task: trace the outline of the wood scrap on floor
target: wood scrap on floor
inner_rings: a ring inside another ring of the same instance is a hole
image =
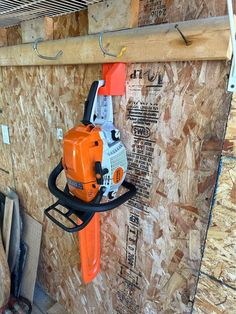
[[[9,209],[7,205],[5,207],[6,211],[4,213],[5,220],[3,221],[5,232],[7,235],[8,263],[10,269],[11,277],[11,292],[14,297],[17,298],[19,297],[20,287],[22,276],[23,270],[25,265],[25,261],[27,257],[27,246],[22,240],[22,221],[20,213],[19,201],[18,196],[11,188],[7,188],[7,201],[13,203],[13,210],[11,213],[11,223],[12,221],[11,230],[8,226],[9,222]]]
[[[7,196],[13,201],[13,205],[12,225],[11,232],[9,249],[8,262],[10,269],[11,273],[12,273],[15,267],[20,254],[20,244],[22,229],[22,223],[20,215],[20,211],[18,195],[11,189],[9,187]]]
[[[7,263],[7,259],[5,253],[2,243],[1,234],[0,237],[0,279],[1,277],[0,284],[0,309],[5,306],[8,302],[10,295],[10,273],[9,268]]]
[[[1,227],[0,229],[0,311],[8,302],[10,295],[10,283],[11,285],[10,277],[10,273],[7,261],[7,259],[3,245],[2,240],[1,231]],[[5,202],[3,195],[1,195],[1,205],[4,201]],[[0,205],[0,211],[4,208],[2,207],[4,206]]]
[[[8,197],[6,197],[5,204],[4,212],[3,225],[3,231],[2,229],[3,237],[3,244],[5,249],[6,255],[7,259],[8,258],[10,243],[11,234],[12,222],[13,213],[14,201]]]
[[[25,267],[23,274],[20,292],[21,295],[26,298],[32,302],[33,301],[35,284],[37,275],[38,263],[41,241],[42,229],[42,225],[32,218],[32,217],[25,213],[23,213],[23,226],[24,224],[23,233],[23,241],[27,244],[28,248],[28,254]]]

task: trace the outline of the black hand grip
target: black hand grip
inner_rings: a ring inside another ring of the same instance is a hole
[[[96,96],[99,83],[98,81],[94,81],[91,86],[88,96],[88,97],[85,103],[85,106],[83,118],[81,122],[85,125],[87,125],[91,124],[91,116],[94,102],[95,96]]]
[[[67,205],[63,203],[58,200],[57,202],[50,206],[44,211],[46,216],[58,226],[64,230],[71,233],[80,231],[84,228],[86,227],[93,217],[95,213],[93,212],[89,212],[75,211],[67,206]],[[61,216],[65,218],[66,218],[67,222],[69,222],[75,227],[69,227],[62,223],[62,221],[55,218],[50,212],[52,212],[52,211],[56,212]],[[101,189],[97,194],[95,198],[92,203],[95,204],[99,204],[102,198],[104,191]],[[63,212],[56,207],[60,205],[64,207],[65,208],[69,210],[67,212]],[[80,219],[82,221],[81,224],[78,224],[78,218],[76,221],[71,218],[72,215],[74,215]],[[68,185],[66,184],[64,191],[65,194],[68,195],[70,194]]]
[[[136,187],[132,184],[126,181],[123,182],[122,185],[129,190],[119,197],[111,201],[106,203],[98,204],[87,203],[75,197],[68,193],[66,193],[59,189],[56,184],[56,181],[58,177],[63,170],[62,160],[59,163],[51,173],[49,177],[48,184],[49,189],[52,194],[57,198],[58,198],[59,202],[68,208],[73,208],[74,211],[95,212],[103,212],[111,210],[121,205],[127,201],[131,198],[136,194]]]
[[[50,206],[46,209],[44,211],[46,216],[53,222],[58,226],[64,230],[71,233],[80,231],[86,227],[93,217],[95,213],[87,212],[88,213],[82,212],[74,211],[71,209],[69,209],[61,204],[58,200],[57,202]],[[55,218],[50,212],[54,212],[53,211],[57,213],[61,216],[65,218],[66,218],[67,222],[71,223],[74,227],[69,227],[61,222],[61,221]],[[82,222],[81,224],[78,224],[77,220],[76,223],[71,217],[73,214],[77,216]],[[65,213],[58,209],[57,206],[58,206],[61,205],[66,208],[69,210]]]

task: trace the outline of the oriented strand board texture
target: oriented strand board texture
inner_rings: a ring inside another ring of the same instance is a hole
[[[159,24],[163,23],[183,21],[188,20],[202,18],[213,16],[218,16],[227,15],[227,8],[226,1],[212,0],[153,0],[140,0],[140,4],[139,25],[155,24]],[[233,0],[234,12],[236,8],[236,4]]]
[[[0,163],[0,190],[4,192],[6,192],[6,188],[7,186],[14,187],[14,182],[12,165],[11,146],[3,143],[1,126],[0,129],[0,150],[1,154]],[[0,67],[0,125],[8,125],[8,116],[9,110],[8,112],[9,107],[7,103],[5,101],[5,95],[4,89],[3,78],[2,70]],[[10,137],[11,139],[11,135],[10,133]]]
[[[11,151],[16,188],[26,211],[40,222],[44,221],[42,246],[38,276],[43,287],[72,313],[123,313],[190,313],[200,262],[200,248],[204,238],[220,155],[230,99],[226,94],[226,83],[229,67],[223,62],[188,62],[183,63],[128,65],[126,96],[115,100],[115,123],[121,130],[123,140],[128,150],[130,169],[128,178],[137,184],[139,192],[136,198],[113,212],[102,215],[102,271],[93,283],[86,286],[81,282],[80,267],[77,236],[68,234],[60,230],[44,217],[42,210],[54,201],[47,189],[47,179],[51,170],[58,162],[61,156],[61,142],[56,139],[56,130],[59,126],[65,131],[81,120],[83,105],[92,81],[101,77],[101,69],[99,65],[90,66],[2,68],[3,102],[7,109],[5,119],[9,125],[12,136]],[[221,4],[215,0],[210,0],[206,10],[197,14],[199,7],[194,5],[192,18],[221,14]],[[177,1],[165,1],[170,12],[177,12],[167,17],[171,21],[187,19],[184,6],[176,11]],[[152,13],[150,8],[142,23],[149,24]],[[67,23],[65,29],[71,28]]]
[[[199,280],[195,303],[194,305],[195,313],[202,313],[206,314],[215,313],[235,313],[236,295],[236,286],[235,282],[236,274],[235,264],[236,254],[235,236],[236,220],[236,161],[235,157],[223,157],[221,163],[221,168],[216,192],[215,203],[213,208],[210,227],[208,231],[207,239],[201,269],[202,274]],[[219,280],[227,284],[227,286],[217,283],[215,280]],[[208,275],[212,276],[216,279],[209,278]]]
[[[10,27],[6,29],[7,31],[7,44],[8,46],[12,46],[15,45],[20,44],[22,43],[21,34],[21,30],[20,26],[12,26],[14,27]]]
[[[7,46],[7,29],[3,28],[0,28],[0,47]]]
[[[66,306],[72,312],[86,313],[96,308],[97,313],[125,313],[150,311],[167,313],[189,313],[196,285],[196,277],[200,260],[200,252],[192,252],[191,248],[200,247],[200,243],[189,243],[195,239],[203,241],[222,143],[229,102],[225,93],[227,68],[224,63],[216,62],[183,63],[144,65],[129,65],[127,75],[128,79],[126,97],[116,99],[115,108],[115,122],[122,131],[123,139],[129,152],[130,172],[129,178],[136,182],[140,190],[138,196],[130,204],[103,216],[102,229],[102,272],[94,282],[86,287],[80,281],[78,248],[76,236],[72,237],[45,220],[45,229],[39,275],[41,281],[50,293]],[[68,87],[64,85],[65,91],[61,95],[62,107],[64,102],[70,100],[67,106],[73,107],[73,98],[66,91]],[[63,76],[63,68],[55,68],[58,83]],[[74,110],[61,117],[68,119],[73,117]],[[82,95],[86,96],[89,87],[87,84]],[[61,121],[62,125],[71,126],[66,121]]]
[[[33,42],[38,38],[43,38],[43,40],[52,40],[53,38],[53,18],[48,18],[50,17],[44,18],[43,17],[37,19],[21,22],[20,27],[21,25],[21,29],[22,43],[28,43]]]
[[[94,75],[100,75],[99,68],[101,67],[95,66],[88,67],[83,66],[79,67],[31,67],[25,68],[21,67],[13,68],[15,67],[2,68],[4,93],[3,94],[3,103],[8,104],[7,111],[7,116],[4,121],[10,126],[12,158],[16,189],[21,199],[21,203],[28,213],[42,223],[43,217],[43,209],[53,200],[47,188],[47,179],[51,170],[59,161],[61,157],[61,144],[56,137],[56,129],[61,127],[65,131],[72,127],[76,123],[78,123],[82,113],[83,104],[86,97],[84,89],[88,90],[90,82],[93,80]]]
[[[193,314],[213,314],[211,313],[221,314],[225,313],[230,314],[235,314],[236,292],[232,289],[214,281],[207,276],[201,274],[199,282],[197,294],[195,300],[195,309],[193,310]]]
[[[53,19],[53,39],[60,39],[68,37],[80,36],[89,34],[88,33],[88,14],[87,10],[83,10],[81,11],[66,15],[55,17]]]
[[[89,34],[98,33],[102,31],[112,31],[116,30],[123,29],[133,28],[138,26],[139,0],[122,0],[118,1],[114,0],[106,0],[88,7],[89,27]]]

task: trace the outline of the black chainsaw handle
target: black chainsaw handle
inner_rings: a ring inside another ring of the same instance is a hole
[[[137,190],[135,186],[131,183],[124,181],[122,184],[122,186],[129,190],[119,197],[113,200],[106,203],[98,204],[87,203],[75,197],[69,193],[64,192],[57,187],[56,182],[58,177],[63,170],[62,159],[51,173],[48,180],[48,187],[51,193],[57,198],[58,198],[59,202],[65,206],[73,209],[73,211],[86,212],[103,212],[111,210],[121,205],[127,201],[135,195]]]
[[[71,209],[60,203],[60,201],[57,201],[57,202],[53,204],[46,209],[44,211],[45,215],[53,222],[58,226],[64,230],[70,233],[76,232],[80,231],[86,227],[93,217],[94,213],[89,212],[87,213],[83,212],[79,213]],[[60,220],[56,219],[51,213],[52,212],[56,213],[55,212],[61,216],[61,218],[65,218],[67,222],[71,223],[74,227],[69,227]],[[82,222],[80,224],[71,218],[73,214],[77,216]],[[63,206],[63,207],[68,209],[68,211],[67,212],[63,212],[56,206],[60,206],[59,205]]]
[[[76,232],[80,231],[85,228],[92,219],[95,214],[94,212],[89,212],[75,211],[67,205],[58,200],[58,201],[50,206],[46,209],[44,211],[46,216],[53,222],[58,226],[64,230],[70,233]],[[53,212],[59,214],[59,217],[62,218],[67,219],[65,220],[70,223],[74,226],[73,227],[69,227],[60,220],[59,220],[52,215],[51,212]],[[93,204],[99,204],[101,200],[103,195],[103,191],[99,191],[97,195],[93,201]],[[66,184],[64,191],[65,194],[68,195],[70,194],[68,185]],[[66,212],[62,212],[58,207],[59,205],[67,209],[67,211]],[[77,217],[76,221],[71,218],[72,215],[75,215]],[[81,222],[79,225],[78,221],[78,217],[79,218]]]
[[[91,124],[91,119],[94,117],[91,117],[92,112],[94,104],[94,100],[96,96],[99,84],[99,82],[98,81],[94,81],[91,86],[88,96],[87,100],[85,101],[85,105],[83,118],[81,122],[85,125]]]

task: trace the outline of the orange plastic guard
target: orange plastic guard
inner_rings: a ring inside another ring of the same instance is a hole
[[[81,260],[81,264],[82,276],[84,283],[88,283],[92,281],[100,271],[100,214],[96,213],[90,222],[83,230],[79,232],[80,254]]]
[[[114,63],[112,64],[103,64],[103,79],[105,82],[105,86],[100,88],[98,92],[99,95],[102,95],[121,96],[125,94],[125,90],[126,72],[126,64],[124,63]]]

